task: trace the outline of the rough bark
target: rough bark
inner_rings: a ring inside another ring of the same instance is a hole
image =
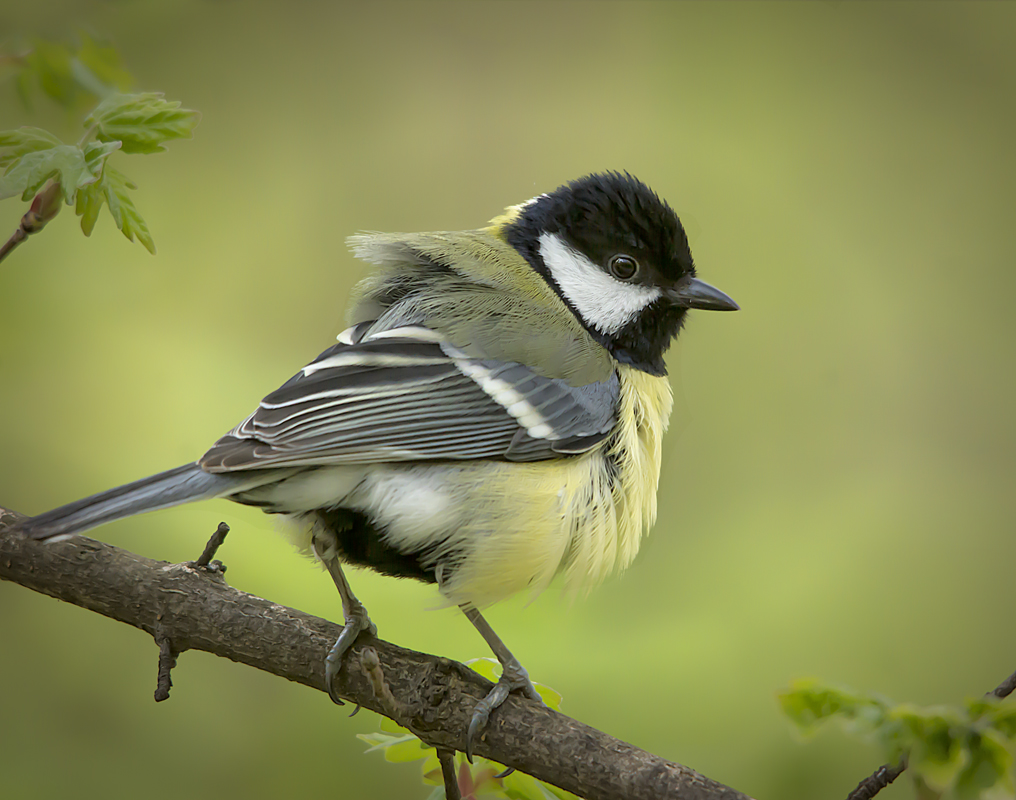
[[[341,629],[338,625],[229,587],[220,571],[195,566],[154,561],[83,536],[52,544],[28,540],[11,529],[20,516],[0,508],[0,577],[137,627],[153,636],[167,655],[190,649],[203,650],[274,674],[325,692],[324,658]],[[633,798],[678,798],[682,800],[750,800],[746,795],[514,694],[493,714],[484,738],[475,744],[475,752],[591,800],[629,800]],[[339,676],[339,694],[354,703],[393,718],[428,743],[443,749],[463,750],[471,711],[492,685],[461,663],[405,649],[381,640],[362,637],[349,653]],[[392,694],[374,693],[379,669]]]

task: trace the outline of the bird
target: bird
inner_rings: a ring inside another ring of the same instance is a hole
[[[445,603],[457,605],[486,641],[503,668],[498,682],[474,709],[466,736],[467,757],[495,709],[514,691],[540,701],[526,671],[481,615],[480,609],[522,591],[540,592],[558,575],[569,591],[585,591],[631,563],[656,516],[662,440],[673,406],[664,355],[693,310],[738,310],[731,297],[698,278],[686,233],[675,211],[644,183],[626,172],[592,173],[511,207],[477,230],[419,233],[360,233],[347,239],[353,254],[375,268],[351,292],[347,327],[327,349],[259,403],[257,409],[195,461],[32,517],[19,526],[25,535],[42,540],[61,540],[117,519],[198,500],[224,498],[287,518],[296,544],[319,559],[340,593],[345,624],[326,660],[326,682],[331,699],[341,704],[335,685],[344,656],[360,634],[377,635],[377,628],[345,579],[344,564],[435,584]]]

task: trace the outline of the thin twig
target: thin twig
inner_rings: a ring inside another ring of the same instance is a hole
[[[847,800],[871,800],[884,788],[890,784],[906,770],[907,766],[906,758],[904,758],[895,766],[887,764],[880,766],[876,771],[859,783],[857,787],[848,795]],[[1016,671],[986,695],[1002,699],[1016,690]]]
[[[1010,694],[1016,689],[1016,672],[1015,672],[1010,676],[991,692],[990,694],[1000,699],[1007,697]]]
[[[178,653],[173,647],[171,641],[168,637],[157,639],[160,649],[158,668],[157,687],[154,694],[154,698],[157,703],[168,699],[171,686],[172,686],[171,671],[176,665]]]
[[[59,211],[62,197],[61,184],[53,180],[41,191],[34,198],[28,212],[24,214],[18,227],[9,239],[0,248],[0,262],[32,234],[41,231],[49,221],[53,219]]]
[[[223,543],[226,536],[230,530],[229,526],[224,522],[220,522],[217,528],[208,541],[201,555],[193,564],[197,567],[207,568],[218,549]],[[217,571],[221,572],[225,572],[226,568],[218,561],[218,566]]]
[[[461,793],[455,768],[454,755],[454,751],[443,748],[437,748],[437,755],[441,766],[445,789],[445,794],[446,800],[461,800]]]

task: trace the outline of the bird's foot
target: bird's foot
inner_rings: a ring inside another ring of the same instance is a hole
[[[475,708],[468,728],[465,753],[468,761],[472,764],[473,746],[474,741],[486,727],[491,713],[504,702],[512,691],[521,690],[524,697],[543,703],[542,699],[531,682],[526,671],[516,659],[513,657],[502,662],[502,675],[495,686]]]
[[[344,656],[361,632],[366,632],[372,637],[377,635],[377,629],[368,616],[366,608],[354,598],[354,602],[350,606],[345,615],[345,624],[341,633],[327,655],[325,665],[325,676],[328,693],[333,702],[339,705],[345,705],[338,695],[335,686],[335,680],[341,668]]]

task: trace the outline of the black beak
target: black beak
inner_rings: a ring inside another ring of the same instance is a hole
[[[727,295],[714,287],[696,278],[689,278],[685,277],[673,289],[667,290],[666,294],[676,305],[696,309],[730,311],[739,310],[739,305]]]

